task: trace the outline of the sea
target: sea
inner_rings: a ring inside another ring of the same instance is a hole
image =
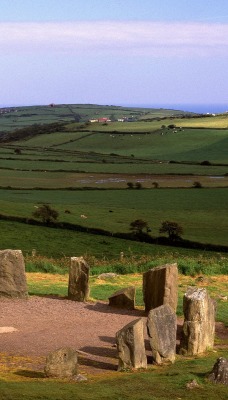
[[[185,103],[175,104],[129,104],[124,103],[126,104],[116,104],[116,105],[125,107],[150,108],[159,108],[177,110],[192,112],[196,113],[205,114],[209,113],[211,114],[216,113],[214,114],[228,112],[228,103],[224,104],[189,104]],[[26,106],[24,105],[1,105],[0,103],[0,108],[13,107],[17,107]]]
[[[228,103],[224,104],[123,104],[123,106],[133,107],[154,108],[161,108],[168,109],[185,111],[203,114],[211,113],[210,114],[216,113],[214,114],[228,112]]]

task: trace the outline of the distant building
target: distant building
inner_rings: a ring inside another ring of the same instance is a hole
[[[100,119],[99,117],[98,122],[101,123],[111,122],[109,118],[103,117],[101,118]]]

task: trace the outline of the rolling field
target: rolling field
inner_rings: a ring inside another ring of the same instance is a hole
[[[0,153],[0,167],[1,209],[3,214],[30,217],[35,207],[43,203],[49,203],[59,211],[59,221],[81,224],[86,227],[102,228],[114,232],[129,232],[130,221],[140,218],[148,221],[153,236],[158,236],[162,220],[177,221],[184,229],[184,238],[206,243],[227,245],[227,203],[228,169],[227,151],[228,145],[227,114],[197,118],[192,114],[185,115],[179,111],[156,109],[156,110],[88,105],[62,105],[53,107],[25,107],[0,116],[0,125],[2,130],[19,128],[23,125],[42,122],[47,128],[42,134],[32,136],[33,126],[26,131],[29,136],[1,144]],[[116,118],[123,117],[133,118],[134,122],[87,123],[90,118],[108,117],[111,115]],[[48,133],[48,123],[58,121],[65,121],[65,127],[61,126],[57,132]],[[126,190],[130,182],[148,190]],[[199,182],[204,189],[192,189],[195,183]],[[88,217],[84,220],[80,219],[82,214]],[[64,213],[67,209],[71,214]],[[84,190],[90,188],[94,190]]]
[[[142,219],[148,222],[152,236],[158,236],[162,220],[169,220],[178,222],[184,229],[183,238],[200,242],[227,245],[228,207],[227,197],[228,193],[228,188],[220,189],[187,189],[133,190],[84,190],[80,191],[50,190],[0,190],[1,198],[0,205],[2,214],[31,218],[33,212],[38,205],[48,203],[59,212],[59,221],[70,222],[92,228],[99,228],[114,232],[129,232],[130,223],[136,219]],[[82,219],[80,215],[86,215],[87,219]],[[67,209],[71,213],[64,213]]]

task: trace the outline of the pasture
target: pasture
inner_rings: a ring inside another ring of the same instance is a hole
[[[59,221],[70,222],[92,228],[99,228],[114,232],[129,232],[130,223],[137,219],[142,219],[148,222],[152,236],[159,236],[159,229],[163,220],[177,221],[184,229],[183,238],[203,243],[207,243],[227,245],[228,207],[227,198],[228,188],[220,189],[175,189],[115,190],[81,190],[76,191],[70,190],[12,190],[0,189],[1,198],[0,202],[1,212],[6,215],[22,216],[30,219],[35,208],[44,203],[48,203],[59,212]],[[87,219],[82,219],[80,215],[86,215]],[[70,213],[65,213],[66,209]]]

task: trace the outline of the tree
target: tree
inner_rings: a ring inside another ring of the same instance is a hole
[[[201,183],[199,181],[195,181],[193,184],[193,187],[196,188],[202,188],[203,187]]]
[[[51,222],[53,222],[57,220],[59,214],[58,213],[55,209],[51,208],[48,204],[43,204],[42,206],[38,207],[36,211],[34,211],[32,215],[36,218],[41,219],[42,222],[48,225]]]
[[[134,183],[130,182],[127,182],[127,185],[128,189],[133,189],[134,187]]]
[[[135,187],[135,188],[139,190],[142,189],[142,184],[140,182],[136,182]]]
[[[148,223],[145,221],[141,219],[137,219],[137,220],[131,222],[130,225],[130,230],[133,231],[134,234],[138,235],[142,234],[144,229],[145,229],[147,233],[149,230]]]
[[[178,223],[171,221],[163,221],[160,230],[159,228],[159,233],[167,233],[170,240],[172,240],[172,241],[180,239],[182,234],[183,234],[183,229]]]

